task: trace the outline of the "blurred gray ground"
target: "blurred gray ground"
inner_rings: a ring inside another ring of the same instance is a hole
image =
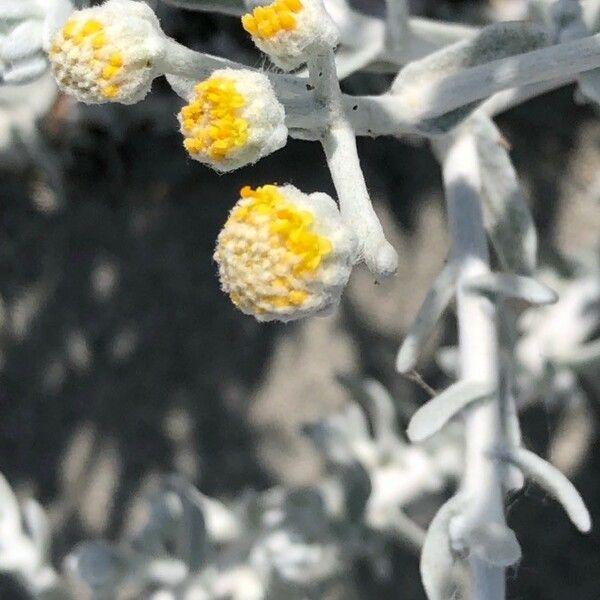
[[[357,269],[337,315],[290,325],[262,325],[236,311],[219,289],[212,254],[215,238],[242,185],[289,181],[306,191],[333,191],[318,144],[295,142],[257,165],[224,177],[186,159],[176,128],[177,101],[164,85],[157,85],[153,96],[138,106],[82,108],[80,120],[67,120],[58,108],[43,125],[46,141],[64,172],[64,200],[51,192],[46,171],[31,164],[0,171],[0,294],[4,303],[0,343],[0,469],[21,493],[33,494],[49,509],[56,532],[55,553],[59,558],[79,539],[99,536],[116,537],[137,518],[141,495],[155,486],[163,473],[182,472],[207,494],[229,499],[248,487],[261,489],[276,481],[297,484],[314,481],[323,465],[298,434],[299,425],[336,409],[348,399],[334,377],[341,372],[380,378],[399,400],[399,411],[426,398],[422,391],[393,373],[395,349],[446,255],[447,243],[438,167],[427,147],[389,139],[359,141],[365,174],[386,229],[401,255],[400,273],[390,281],[376,286],[366,270]],[[592,110],[573,104],[571,88],[528,103],[498,120],[532,202],[543,245],[571,253],[596,247],[600,229],[600,122]],[[597,600],[600,596],[600,532],[580,537],[557,507],[533,487],[511,500],[510,517],[523,546],[524,561],[511,575],[510,598],[533,600]],[[199,48],[259,63],[230,20],[163,10],[167,31]],[[361,598],[422,598],[415,558],[394,549],[395,582],[378,583],[365,566],[357,565],[355,575]],[[571,475],[600,523],[600,442],[595,434],[586,448],[563,459],[572,466]],[[559,423],[542,406],[525,413],[526,443],[544,452]],[[428,355],[419,365],[426,380],[436,388],[446,383]],[[346,83],[349,90],[382,90],[386,81],[357,77]],[[599,404],[594,402],[589,420],[598,424]],[[452,326],[437,339],[452,340]]]

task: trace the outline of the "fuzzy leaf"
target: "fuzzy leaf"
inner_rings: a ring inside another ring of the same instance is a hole
[[[450,522],[454,516],[462,510],[465,502],[461,496],[454,496],[441,507],[431,522],[425,538],[421,555],[420,568],[422,581],[429,600],[452,600],[456,598],[457,591],[460,587],[459,572],[460,564],[452,551],[449,530]]]
[[[559,365],[571,368],[576,370],[596,366],[600,363],[600,338],[564,352],[553,357],[554,362]]]
[[[448,376],[457,380],[459,371],[459,352],[457,346],[443,346],[445,347],[440,347],[436,353],[435,358],[437,364],[442,371]]]
[[[31,17],[43,17],[43,10],[31,0],[0,0],[0,20],[16,20]]]
[[[0,59],[9,62],[17,61],[28,57],[34,54],[40,50],[42,46],[42,40],[43,24],[38,21],[24,21],[15,27],[0,43]]]
[[[104,598],[117,597],[117,592],[133,567],[133,557],[131,553],[103,540],[80,543],[73,553],[67,557],[66,566],[78,578],[89,586],[96,597]]]
[[[410,440],[415,443],[423,441],[438,431],[451,419],[467,406],[474,402],[490,398],[493,394],[495,389],[492,384],[474,381],[466,381],[462,380],[452,385],[443,392],[425,404],[415,414],[408,425],[407,434]]]
[[[558,299],[558,295],[551,289],[545,285],[529,277],[522,276],[506,273],[490,273],[469,279],[466,283],[466,290],[495,298],[499,296],[509,298],[519,299],[533,305],[545,305],[555,303]]]
[[[488,26],[472,37],[453,44],[409,64],[401,70],[393,84],[391,93],[402,97],[405,101],[408,109],[415,111],[415,120],[419,121],[419,114],[425,114],[430,110],[436,95],[436,87],[443,80],[463,70],[493,61],[533,50],[545,46],[548,41],[545,29],[537,25],[521,22],[506,22]],[[422,133],[435,135],[443,133],[454,127],[474,111],[481,101],[468,103],[456,109],[435,117],[421,119],[419,127]]]
[[[182,503],[183,511],[177,529],[175,538],[176,556],[184,560],[191,570],[197,570],[206,559],[208,541],[201,494],[190,484],[182,478],[177,476],[170,476],[165,488],[178,495]]]
[[[40,77],[48,69],[48,63],[46,58],[41,54],[32,57],[26,60],[16,63],[4,72],[0,72],[0,84],[4,83],[11,85],[21,85],[32,82]]]
[[[523,448],[519,448],[501,455],[502,459],[520,468],[526,476],[540,485],[548,494],[552,496],[562,505],[573,524],[582,532],[587,533],[591,528],[591,517],[580,494],[573,485],[561,472],[548,462],[535,454]]]
[[[536,269],[538,242],[534,221],[525,199],[515,170],[513,166],[507,149],[502,141],[502,136],[492,121],[487,116],[475,119],[477,148],[481,173],[484,223],[498,257],[506,270],[529,275]]]
[[[429,338],[437,322],[450,302],[455,292],[455,287],[457,272],[457,266],[451,262],[446,264],[434,282],[423,303],[412,325],[399,350],[396,361],[396,370],[401,373],[407,373],[414,369],[425,344]]]
[[[361,378],[339,374],[337,379],[352,395],[365,412],[370,421],[375,439],[384,444],[391,442],[399,443],[396,422],[397,416],[394,402],[388,391],[382,384],[375,380]],[[364,437],[368,437],[368,426],[364,418],[357,425],[364,427]],[[359,429],[358,434],[363,433]]]
[[[51,539],[51,531],[47,516],[41,505],[33,499],[26,499],[23,504],[23,519],[28,532],[37,550],[42,558],[48,558],[50,549]]]
[[[19,535],[21,531],[21,513],[18,501],[13,491],[8,482],[2,474],[0,474],[0,535],[6,539]]]

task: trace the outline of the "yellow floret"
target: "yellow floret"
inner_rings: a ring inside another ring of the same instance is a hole
[[[104,25],[99,19],[79,19],[73,16],[63,27],[53,40],[50,51],[50,58],[58,65],[70,64],[66,56],[76,56],[78,66],[85,66],[88,72],[88,78],[99,86],[99,90],[102,95],[109,99],[115,98],[119,93],[120,89],[119,75],[124,63],[122,51],[113,51],[108,54],[106,48],[108,42]],[[58,82],[68,87],[73,79],[73,74],[67,69],[62,67],[54,72]],[[69,41],[72,46],[64,44]]]
[[[246,103],[244,95],[239,92],[233,79],[221,76],[214,76],[197,84],[195,88],[195,95],[188,105],[184,106],[180,112],[180,118],[182,125],[182,131],[185,137],[184,146],[189,153],[197,155],[202,154],[218,161],[227,157],[235,148],[243,146],[248,141],[248,123],[241,115],[241,111]]]
[[[118,86],[113,84],[114,85],[108,85],[102,88],[102,91],[104,95],[108,98],[113,98],[117,95],[119,91],[119,87]]]
[[[235,206],[219,236],[215,256],[219,266],[222,286],[235,304],[245,312],[257,315],[301,309],[310,303],[313,296],[310,286],[319,280],[319,268],[324,258],[333,251],[333,242],[314,231],[314,213],[299,207],[288,200],[276,185],[266,185],[255,189],[247,186],[240,191],[241,198]]]
[[[289,31],[295,29],[297,22],[296,15],[304,9],[301,0],[276,0],[268,6],[259,6],[254,9],[252,13],[245,14],[242,18],[242,25],[245,30],[252,35],[264,39],[268,39],[273,37],[282,31]]]

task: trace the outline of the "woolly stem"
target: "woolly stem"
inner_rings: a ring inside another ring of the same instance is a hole
[[[468,279],[490,273],[489,254],[480,205],[481,185],[475,139],[469,132],[459,132],[444,150],[443,172],[454,259],[459,266],[457,293],[457,307],[459,334],[460,378],[498,385],[498,354],[496,324],[496,308],[489,299],[466,290]],[[469,533],[480,527],[492,524],[506,525],[503,508],[502,469],[492,457],[494,448],[502,447],[503,429],[498,394],[491,401],[476,404],[464,411],[465,433],[465,468],[461,486],[463,495],[468,499],[468,508],[460,517],[456,517],[454,531],[457,544],[469,547]],[[471,600],[503,600],[505,596],[504,568],[491,566],[471,552],[469,562],[472,590]]]
[[[561,79],[600,67],[600,34],[536,50],[507,58],[495,60],[485,64],[463,70],[431,84],[421,91],[419,99],[420,106],[418,112],[421,119],[434,117],[507,89],[541,83],[556,79]]]
[[[397,270],[397,254],[391,245],[385,238],[381,224],[373,209],[360,164],[356,145],[355,132],[346,115],[343,98],[337,77],[333,50],[328,50],[314,54],[308,63],[310,77],[316,104],[328,111],[327,124],[321,135],[321,140],[331,174],[338,196],[342,216],[358,237],[362,256],[369,269],[380,276],[389,276]]]

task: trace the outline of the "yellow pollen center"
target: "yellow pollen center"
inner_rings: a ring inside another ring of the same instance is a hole
[[[233,150],[246,144],[248,137],[248,123],[240,114],[246,103],[245,97],[237,89],[234,80],[228,77],[214,76],[195,85],[195,96],[188,105],[184,106],[180,112],[180,118],[182,125],[182,131],[186,138],[183,145],[191,155],[206,155],[214,160],[223,160]]]
[[[252,12],[242,16],[242,25],[245,30],[253,36],[258,38],[267,39],[273,37],[281,31],[290,31],[295,29],[297,25],[297,14],[302,11],[303,5],[301,0],[276,0],[268,6],[258,6]]]
[[[247,312],[258,314],[284,309],[300,308],[311,299],[310,284],[318,278],[317,272],[323,260],[333,249],[332,242],[314,231],[314,215],[289,201],[276,185],[266,185],[253,190],[248,185],[241,190],[241,199],[231,213],[219,237],[215,257],[219,264],[222,284],[234,303]]]
[[[92,50],[88,53],[82,52],[82,56],[86,56],[87,67],[97,74],[96,81],[100,85],[101,93],[107,98],[113,98],[118,95],[120,89],[118,77],[122,70],[124,61],[122,53],[113,49],[108,45],[104,26],[102,22],[92,18],[84,20],[71,18],[63,27],[54,40],[50,50],[51,57],[65,51],[65,45],[70,44],[81,49],[83,51]],[[57,78],[66,84],[71,83],[71,77],[69,73]]]

